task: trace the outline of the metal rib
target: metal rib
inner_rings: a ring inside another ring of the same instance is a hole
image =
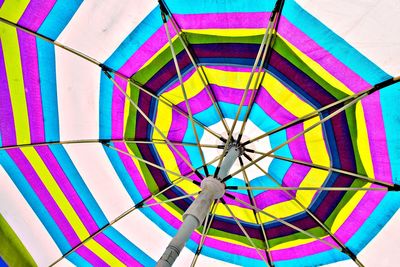
[[[131,105],[135,107],[135,108],[145,119],[153,128],[155,130],[161,135],[172,148],[179,156],[188,166],[190,168],[195,171],[195,169],[192,165],[181,153],[168,139],[164,134],[155,124],[146,114],[132,99],[120,86],[106,70],[102,70],[106,75],[126,98],[128,99]]]
[[[265,266],[270,266],[266,259],[264,257],[261,252],[254,243],[253,241],[247,232],[238,219],[233,213],[229,206],[222,202],[223,204],[230,214],[235,221],[236,223],[244,234],[250,243],[257,252],[257,253],[265,263],[267,265]]]
[[[170,185],[158,192],[152,194],[136,204],[135,206],[127,210],[105,225],[97,230],[97,231],[93,233],[72,248],[67,252],[64,254],[59,258],[49,265],[50,267],[54,266],[62,260],[70,255],[85,244],[86,243],[91,240],[98,235],[103,232],[111,226],[125,217],[135,210],[139,208],[145,203],[155,197],[163,193],[171,188],[176,185],[175,182],[183,178],[179,178],[175,180]]]
[[[174,29],[186,52],[190,59],[192,64],[196,70],[211,101],[220,118],[221,121],[227,133],[229,132],[229,129],[226,122],[215,96],[209,84],[207,77],[203,68],[203,66],[198,67],[200,66],[197,64],[197,59],[194,54],[190,51],[189,46],[188,48],[189,45],[181,35],[185,35],[176,22],[173,16],[168,14],[168,18],[169,17]]]
[[[164,13],[161,13],[161,14],[163,21],[164,26],[168,40],[171,52],[178,77],[180,84],[180,85],[186,106],[189,115],[189,119],[191,123],[196,141],[201,160],[204,166],[204,170],[207,177],[208,175],[208,170],[206,165],[205,164],[205,159],[203,152],[200,146],[200,140],[193,118],[193,116],[187,95],[187,93],[184,85],[183,80],[178,62],[172,40],[170,35],[169,30],[166,19]]]
[[[268,263],[270,266],[274,266],[273,262],[272,261],[272,257],[267,237],[266,232],[262,223],[260,222],[262,221],[260,216],[258,212],[254,210],[253,209],[253,214],[257,223],[260,227],[261,229],[261,233],[264,239],[264,241],[266,248],[265,250],[266,252]],[[254,195],[252,191],[253,190],[250,186],[250,182],[247,175],[246,170],[243,170],[243,175],[246,186],[246,188],[250,202],[251,205],[257,206],[256,203]],[[243,161],[241,157],[239,157],[240,166],[243,167]]]

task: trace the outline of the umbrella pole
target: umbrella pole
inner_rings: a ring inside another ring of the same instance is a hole
[[[225,192],[225,184],[220,181],[228,175],[229,171],[237,158],[239,157],[243,150],[235,144],[231,143],[230,147],[222,162],[217,178],[210,176],[204,179],[201,183],[201,187],[202,191],[199,195],[193,202],[183,215],[183,222],[176,235],[169,244],[156,266],[159,267],[170,267],[174,262],[190,237],[194,230],[199,227],[204,220],[210,208],[213,201],[222,197]]]

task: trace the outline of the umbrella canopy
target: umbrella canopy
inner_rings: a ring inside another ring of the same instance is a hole
[[[353,34],[360,21],[340,17],[356,10],[369,10],[368,2],[358,6],[331,4],[339,12],[340,21],[320,4],[303,1],[240,1],[227,2],[207,0],[190,4],[181,0],[143,3],[127,1],[58,1],[4,1],[0,10],[1,58],[0,154],[2,191],[5,195],[0,212],[39,265],[59,264],[152,266],[162,254],[166,237],[175,235],[182,223],[182,216],[201,190],[200,184],[207,175],[217,177],[225,154],[232,144],[240,148],[240,156],[227,176],[220,177],[226,188],[224,196],[214,202],[204,222],[191,236],[186,247],[194,253],[194,265],[199,254],[238,265],[257,266],[315,266],[349,259],[361,267],[363,263],[356,256],[377,234],[400,207],[399,178],[400,122],[395,101],[400,94],[398,63],[393,58],[399,55],[399,44],[374,28],[369,41],[363,30]],[[371,43],[381,48],[378,57],[368,49]],[[360,45],[361,53],[344,40]],[[388,23],[399,18],[387,15]],[[203,258],[203,264],[211,264],[212,260]],[[360,19],[369,15],[359,11]],[[397,7],[387,7],[394,14]],[[317,19],[323,20],[332,30]]]

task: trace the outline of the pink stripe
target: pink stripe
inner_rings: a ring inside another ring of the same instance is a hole
[[[142,264],[141,263],[137,261],[124,250],[110,239],[110,238],[103,233],[99,234],[94,239],[119,260],[127,266],[142,266]]]
[[[114,85],[113,87],[112,100],[112,123],[111,121],[112,137],[114,139],[119,139],[123,138],[124,132],[123,133],[124,127],[124,109],[126,97],[121,93],[118,87]],[[115,76],[115,82],[126,92],[127,82],[121,78],[117,76]]]
[[[141,174],[134,163],[132,158],[127,155],[120,153],[118,153],[121,160],[124,165],[126,170],[129,174],[135,186],[141,195],[142,199],[150,195],[151,193],[143,180],[143,178]],[[128,153],[129,153],[126,147],[127,146],[120,142],[116,142],[118,143],[113,143],[114,146],[119,149]]]
[[[56,1],[54,0],[37,0],[35,1],[30,1],[28,5],[18,23],[19,24],[30,29],[34,31],[37,31],[45,19],[46,17],[53,7]]]
[[[100,266],[109,267],[109,265],[105,262],[97,255],[85,246],[83,246],[78,249],[77,249],[76,253],[81,256],[81,257],[87,261],[93,266]]]
[[[42,205],[44,206],[54,220],[58,226],[60,230],[64,235],[72,247],[81,242],[76,233],[69,222],[56,203],[39,177],[30,163],[20,149],[13,149],[6,151],[9,155],[17,165],[27,181],[30,185],[40,200]]]
[[[98,230],[99,228],[90,214],[82,200],[75,190],[70,182],[70,180],[65,174],[51,150],[46,146],[43,146],[35,148],[38,153],[42,159],[58,185],[65,195],[71,205],[89,232],[91,234]]]
[[[365,98],[361,101],[363,107],[367,130],[372,160],[374,168],[374,173],[376,178],[382,181],[388,182],[392,182],[392,174],[390,166],[390,160],[388,151],[388,147],[386,139],[386,135],[382,112],[380,100],[380,91],[375,93]]]
[[[385,196],[386,192],[372,191],[368,191],[364,196],[350,215],[345,221],[344,223],[338,230],[335,234],[343,243],[347,242],[357,231],[361,227]],[[371,185],[371,187],[380,187],[375,185]]]
[[[40,85],[39,72],[36,42],[36,37],[19,30],[17,30],[21,53],[21,63],[22,67],[25,90],[28,113],[31,139],[31,143],[45,142],[44,123]]]
[[[13,112],[11,102],[10,94],[7,77],[4,58],[3,54],[1,38],[0,41],[0,84],[2,85],[0,88],[0,130],[2,145],[3,146],[15,145],[17,141],[16,138],[15,126]]]
[[[261,87],[256,102],[271,119],[282,125],[292,121],[298,118],[284,108],[281,103],[278,103],[270,94],[264,87]]]
[[[302,32],[284,17],[281,17],[279,27],[279,34],[280,34],[293,45],[313,60],[319,64],[330,73],[345,85],[353,92],[358,92],[369,88],[371,85],[369,84],[349,68],[337,59],[331,54]]]
[[[135,73],[155,54],[166,44],[168,43],[168,40],[163,24],[126,62],[118,71],[123,74],[129,77]],[[176,34],[169,20],[168,21],[168,25],[170,33],[172,39]]]

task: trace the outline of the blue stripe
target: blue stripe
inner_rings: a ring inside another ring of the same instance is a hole
[[[65,27],[77,10],[83,1],[81,0],[58,0],[50,12],[41,26],[38,30],[38,33],[42,34],[54,40],[56,39]]]
[[[112,227],[108,227],[104,232],[104,234],[110,238],[112,240],[119,246],[136,260],[140,262],[142,265],[147,266],[153,266],[157,263],[156,262],[136,246],[122,235],[122,234]]]
[[[47,230],[57,245],[63,253],[67,252],[71,247],[61,231],[40,200],[29,184],[24,176],[14,162],[7,153],[6,151],[0,151],[0,163],[11,178],[18,189],[24,197]]]
[[[108,223],[108,221],[84,182],[81,177],[76,168],[73,164],[65,149],[62,145],[53,145],[49,147],[74,188],[81,199],[94,219],[99,228],[100,228]]]
[[[41,93],[43,111],[45,134],[46,141],[54,141],[59,140],[59,125],[58,116],[57,93],[55,59],[55,53],[53,45],[39,38],[36,38],[37,44],[38,62],[40,79]]]

